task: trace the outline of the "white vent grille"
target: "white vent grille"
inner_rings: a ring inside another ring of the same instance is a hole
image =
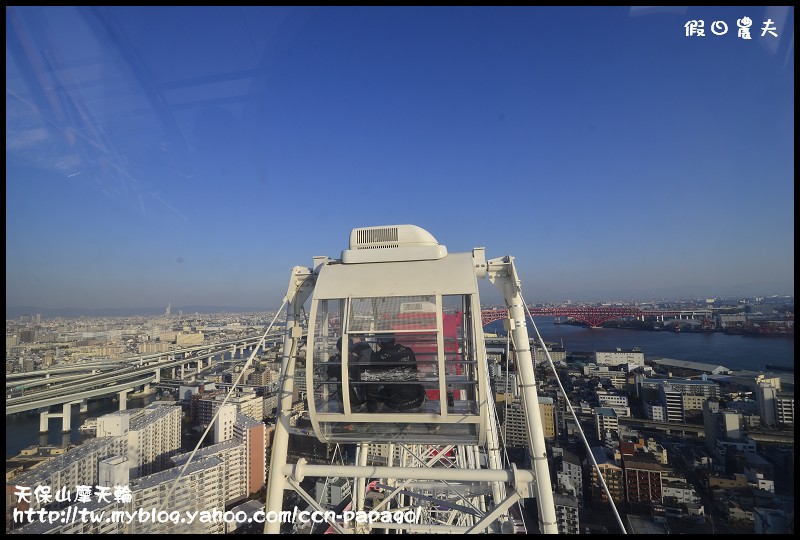
[[[386,228],[362,229],[357,231],[357,248],[361,249],[391,247],[398,247],[398,227],[388,227]],[[361,246],[364,244],[375,244],[377,243],[383,244],[378,246]],[[392,243],[394,245],[386,245]]]

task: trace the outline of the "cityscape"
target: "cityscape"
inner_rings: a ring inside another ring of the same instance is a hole
[[[169,306],[159,316],[44,318],[34,313],[7,320],[6,362],[7,442],[7,496],[15,486],[130,485],[130,506],[147,506],[169,487],[206,428],[212,426],[189,471],[204,480],[180,485],[181,503],[188,511],[216,507],[251,514],[264,508],[271,440],[277,415],[283,313],[184,313]],[[589,442],[598,470],[591,467],[540,344],[533,347],[541,416],[561,533],[617,532],[597,477],[599,469],[630,531],[736,533],[789,532],[793,529],[794,421],[793,362],[753,370],[731,369],[709,358],[706,363],[648,356],[646,348],[574,351],[560,343],[547,343],[548,351]],[[577,318],[552,315],[545,310],[576,309],[576,317],[610,308],[638,308],[649,314],[644,317],[622,316],[604,322],[599,328],[645,336],[653,332],[718,333],[723,340],[771,327],[760,340],[789,340],[793,334],[793,296],[667,301],[540,304],[529,306],[554,328],[561,326],[592,327]],[[510,458],[522,468],[530,461],[527,432],[512,351],[502,330],[492,334],[492,318],[501,305],[483,308],[486,325],[486,348],[499,428]],[[28,505],[8,495],[6,511],[7,532],[123,533],[176,531],[172,524],[26,524],[14,519],[15,511],[66,508],[68,503],[48,503],[34,495]],[[289,459],[325,463],[334,456],[339,445],[319,442],[310,426],[303,378],[293,397]],[[320,482],[309,488],[327,508],[335,508],[350,495],[347,481]],[[216,523],[196,530],[221,533],[261,531],[235,524]],[[375,448],[367,457],[372,464],[386,463],[385,449]],[[276,327],[259,350],[253,347],[274,318]],[[220,492],[207,491],[214,478],[224,479]],[[234,380],[240,383],[216,416]],[[100,512],[105,506],[94,502],[83,507]],[[27,431],[16,428],[25,422],[34,428]],[[639,477],[635,490],[627,478]],[[147,368],[150,382],[141,380]]]

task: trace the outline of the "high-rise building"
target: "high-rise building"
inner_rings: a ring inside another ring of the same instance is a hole
[[[623,456],[622,460],[624,473],[626,498],[629,503],[662,502],[662,476],[663,468],[652,455],[642,452],[636,452],[635,456]]]
[[[527,426],[524,409],[521,396],[511,398],[510,394],[505,396],[508,404],[505,418],[503,424],[503,430],[506,445],[513,447],[527,448],[529,443]],[[555,439],[555,407],[553,399],[545,396],[538,397],[541,422],[545,439],[551,440]]]
[[[79,485],[95,486],[99,476],[100,463],[108,458],[127,455],[127,438],[120,436],[108,436],[91,439],[59,456],[53,459],[19,475],[14,478],[14,485],[30,487],[32,492],[37,486],[48,486],[53,494],[65,487],[72,490]],[[36,510],[44,507],[44,501],[32,497],[29,508]]]
[[[97,485],[101,486],[114,488],[116,486],[121,485],[128,486],[130,479],[130,468],[127,457],[121,456],[113,456],[99,462],[99,468]]]
[[[781,391],[779,380],[777,383],[773,380],[759,382],[756,390],[756,394],[759,414],[763,423],[773,426],[780,425],[794,425],[794,393]]]
[[[227,403],[233,405],[236,409],[236,411],[259,421],[263,419],[264,409],[264,399],[253,392],[233,395],[229,398]],[[206,426],[210,423],[226,396],[226,392],[220,392],[206,397],[201,394],[196,403],[197,407],[197,420],[201,425]]]
[[[240,440],[231,439],[226,441],[215,444],[199,449],[195,454],[190,465],[204,460],[211,457],[218,458],[222,463],[222,475],[225,480],[221,487],[223,504],[231,504],[247,498],[246,460],[245,447]],[[174,457],[174,464],[177,469],[182,469],[189,459],[191,451]]]
[[[600,482],[600,474],[604,480],[612,499],[619,502],[625,500],[624,477],[623,469],[615,463],[612,457],[608,455],[607,450],[603,447],[593,447],[591,450],[598,467],[590,467],[592,482],[592,497],[594,501],[599,501],[608,502],[608,497]]]
[[[557,493],[553,495],[554,500],[558,530],[559,534],[579,534],[579,506],[577,500],[573,497]]]
[[[597,439],[602,441],[607,437],[616,438],[619,433],[619,423],[617,415],[613,408],[605,407],[594,407],[593,414],[595,421]]]
[[[97,421],[97,437],[125,437],[127,445],[125,455],[128,460],[131,478],[148,475],[167,468],[173,464],[169,459],[181,449],[181,406],[159,405],[153,404],[144,409],[135,409],[116,412],[101,416]]]
[[[94,516],[109,515],[113,512],[127,512],[129,516],[144,510],[150,519],[151,512],[161,511],[185,516],[190,512],[196,516],[203,511],[224,510],[225,464],[219,457],[211,456],[192,461],[186,469],[176,467],[130,481],[131,501],[127,503],[117,501],[112,497],[103,499],[93,496],[90,502],[74,504],[75,510],[93,512]],[[21,534],[173,534],[177,531],[187,534],[222,534],[226,528],[223,519],[175,523],[171,519],[162,520],[142,519],[137,515],[136,519],[96,519],[36,520],[18,530]],[[100,462],[111,466],[105,470],[122,474],[124,468],[118,459],[111,458]],[[94,486],[93,481],[81,485]],[[171,489],[173,494],[166,498]]]
[[[185,333],[181,332],[176,334],[175,341],[176,345],[180,347],[185,347],[189,346],[202,345],[204,342],[204,335],[202,332],[192,333]]]
[[[599,389],[596,392],[600,407],[608,407],[614,409],[618,417],[627,417],[631,416],[628,404],[628,397],[614,392],[609,392],[605,390]]]
[[[656,379],[646,378],[641,375],[637,374],[636,379],[637,391],[641,396],[647,389],[658,391],[661,386],[666,385],[671,386],[673,390],[682,394],[706,396],[708,398],[720,398],[720,388],[718,384],[712,381],[706,380],[660,379]]]
[[[179,513],[185,516],[187,512],[201,512],[216,509],[224,509],[226,485],[228,480],[225,475],[226,466],[223,460],[214,455],[193,461],[183,472],[183,467],[174,467],[168,470],[141,478],[131,485],[132,500],[129,505],[130,511],[155,508]],[[167,520],[165,523],[143,522],[135,518],[126,528],[125,533],[132,534],[173,534],[178,530],[184,534],[223,534],[225,529],[225,522],[221,520],[204,523],[198,519],[191,523],[176,525]],[[174,487],[173,495],[166,500],[166,494]],[[180,480],[176,481],[180,474]]]
[[[609,365],[614,366],[622,364],[631,364],[637,366],[644,366],[644,353],[640,350],[635,349],[629,350],[625,350],[618,348],[613,351],[595,351],[595,363],[598,365]]]
[[[779,392],[775,400],[776,414],[777,420],[779,425],[793,426],[794,422],[794,396],[793,392]]]
[[[202,448],[196,452],[193,461],[215,456],[222,460],[224,467],[225,484],[223,497],[226,504],[231,504],[245,498],[249,495],[257,492],[264,487],[266,474],[266,442],[265,425],[242,414],[237,414],[234,406],[225,404],[215,422],[215,444]],[[174,457],[172,461],[180,468],[188,461],[191,453],[187,452]]]
[[[668,384],[664,384],[659,387],[659,391],[661,403],[665,408],[667,422],[681,423],[684,421],[683,406],[683,396],[681,392]]]
[[[265,486],[268,461],[267,460],[267,442],[266,424],[238,412],[234,426],[234,437],[244,443],[246,456],[246,479],[247,493],[252,494],[257,492]]]
[[[219,411],[214,422],[214,443],[216,444],[227,441],[232,439],[234,434],[234,425],[236,418],[236,406],[230,403],[227,403],[219,407]]]
[[[557,493],[561,493],[574,497],[580,506],[583,500],[583,470],[578,456],[571,452],[562,448],[554,447],[552,448],[556,472],[557,482],[555,488]]]
[[[705,435],[704,439],[706,448],[712,452],[716,450],[716,441],[719,435],[718,424],[719,406],[719,402],[715,400],[706,400],[703,404],[703,415],[704,431]]]

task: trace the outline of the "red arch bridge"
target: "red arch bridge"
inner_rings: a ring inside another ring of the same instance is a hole
[[[668,318],[683,319],[705,319],[713,317],[711,310],[702,309],[694,310],[644,310],[634,307],[577,306],[573,307],[528,308],[532,316],[565,316],[588,324],[593,327],[598,326],[605,322],[620,318],[636,318],[642,320],[649,317],[664,320]],[[507,309],[487,309],[482,311],[482,322],[483,326],[495,321],[507,318]]]

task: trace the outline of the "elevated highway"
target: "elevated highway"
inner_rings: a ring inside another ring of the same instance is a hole
[[[196,364],[195,374],[211,366],[214,357],[218,355],[222,359],[225,353],[241,348],[243,350],[252,347],[260,341],[261,335],[213,344],[207,344],[154,355],[146,355],[117,365],[118,369],[87,376],[81,376],[79,380],[47,380],[47,375],[43,373],[40,379],[27,383],[34,385],[49,384],[49,387],[22,395],[9,397],[6,401],[6,415],[29,411],[39,410],[45,419],[41,425],[46,426],[46,419],[53,417],[67,418],[72,404],[79,404],[83,407],[88,399],[118,394],[120,398],[120,408],[124,409],[127,392],[139,387],[147,387],[152,383],[160,381],[162,369],[180,368],[183,377],[187,365]],[[271,346],[282,336],[282,332],[276,332],[267,337],[265,347]],[[44,409],[59,405],[63,406],[63,413],[51,413]],[[209,365],[203,366],[207,359]],[[174,358],[179,355],[183,358]]]
[[[106,370],[112,370],[118,368],[125,361],[111,362],[106,361],[99,363],[80,363],[70,366],[60,367],[21,373],[14,373],[6,374],[6,386],[12,386],[15,381],[23,381],[29,379],[47,378],[56,375],[68,373],[79,373],[94,372]]]

